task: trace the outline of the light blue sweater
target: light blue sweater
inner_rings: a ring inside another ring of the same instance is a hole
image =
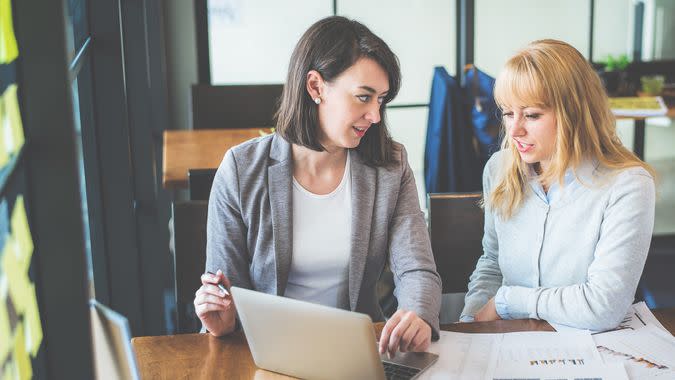
[[[532,183],[523,203],[510,219],[505,220],[486,208],[483,244],[484,254],[479,260],[470,281],[461,320],[469,320],[491,297],[495,297],[498,312],[503,319],[536,318],[583,329],[600,330],[612,328],[619,324],[632,303],[648,252],[654,223],[655,197],[654,180],[646,170],[636,167],[613,172],[588,162],[576,170],[581,181],[575,179],[557,191],[556,195],[548,202],[531,190],[539,184]],[[483,174],[484,194],[489,194],[497,182],[501,171],[502,162],[509,153],[502,151],[494,154],[487,164]]]

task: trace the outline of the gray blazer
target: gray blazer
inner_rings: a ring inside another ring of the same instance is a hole
[[[206,270],[215,272],[220,268],[234,285],[276,295],[284,295],[292,258],[292,176],[293,168],[291,144],[278,135],[274,134],[248,141],[227,151],[214,179],[208,209]],[[423,215],[420,209],[414,178],[408,164],[405,149],[397,144],[400,156],[397,164],[387,168],[367,166],[358,154],[351,155],[352,195],[353,205],[351,255],[348,281],[350,310],[368,314],[375,321],[385,320],[376,293],[376,284],[388,259],[394,276],[396,297],[400,308],[414,311],[431,325],[434,337],[438,337],[441,293],[441,280],[437,272]]]

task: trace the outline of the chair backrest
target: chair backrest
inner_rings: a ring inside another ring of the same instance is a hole
[[[199,331],[201,325],[195,313],[193,303],[196,290],[201,286],[200,277],[204,270],[206,259],[206,241],[207,201],[183,201],[173,203],[173,223],[175,251],[174,255],[175,275],[175,288],[177,312],[177,333],[191,333]]]
[[[482,193],[433,193],[428,195],[429,219],[429,230],[432,248],[437,268],[443,283],[443,293],[459,293],[466,292],[469,279],[475,268],[476,262],[482,254],[482,241],[484,221],[484,214],[478,203],[481,198]]]
[[[198,84],[192,86],[192,99],[193,129],[257,128],[274,127],[274,117],[283,88],[283,84],[259,85],[223,85],[219,86]]]
[[[188,181],[189,199],[193,201],[202,200],[208,200],[213,182],[217,169],[213,168],[207,169],[188,169]]]

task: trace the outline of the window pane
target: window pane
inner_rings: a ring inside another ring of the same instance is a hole
[[[590,6],[588,0],[570,0],[566,1],[552,0],[475,0],[475,64],[481,69],[492,75],[497,75],[504,63],[509,58],[528,43],[537,39],[550,38],[559,39],[571,44],[585,56],[589,54],[589,36]]]
[[[107,302],[107,270],[105,254],[102,209],[98,152],[98,146],[96,136],[92,103],[92,82],[90,62],[89,57],[85,57],[77,77],[72,84],[72,90],[76,137],[76,144],[78,151],[78,167],[82,205],[82,216],[86,246],[87,261],[91,292],[90,296],[94,298],[94,282],[99,295],[97,299]]]
[[[605,61],[608,55],[618,56],[622,54],[626,54],[630,57],[632,56],[633,22],[633,0],[595,0],[593,40],[593,61],[598,62]]]
[[[76,78],[72,84],[72,92],[76,134],[76,143],[78,159],[78,170],[80,181],[80,189],[84,238],[85,238],[85,248],[90,288],[91,293],[89,298],[95,298],[94,287],[93,285],[94,281],[90,232],[89,213],[87,199],[86,180],[84,168],[84,164],[82,144],[82,133],[80,119],[81,114],[80,107],[80,103],[78,85],[78,81]]]
[[[73,41],[73,51],[70,53],[73,54],[79,50],[89,34],[87,10],[87,5],[86,7],[87,0],[67,0],[69,20],[72,27]]]
[[[641,8],[642,60],[647,61],[656,60],[675,59],[675,41],[672,37],[675,32],[675,2],[671,0],[659,0],[639,2],[634,0],[595,0],[594,27],[594,61],[599,62],[606,61],[607,55],[611,54],[615,56],[623,54],[633,57],[636,18],[640,17],[637,10],[639,3]]]
[[[429,0],[413,2],[407,0],[373,1],[351,0],[338,0],[337,5],[338,14],[355,19],[363,23],[384,40],[399,58],[403,79],[401,91],[392,104],[425,104],[429,102],[431,83],[434,66],[444,66],[451,74],[455,72],[456,50],[456,10],[455,1],[441,0]]]
[[[428,107],[415,107],[411,108],[387,109],[388,126],[391,134],[394,140],[404,145],[408,155],[408,161],[414,174],[419,196],[421,208],[426,210],[426,193],[424,179],[424,154],[428,113]]]
[[[332,14],[332,0],[288,0],[284,1],[262,0],[208,0],[209,43],[212,84],[244,84],[281,83],[285,82],[288,62],[294,47],[304,31],[314,22]]]

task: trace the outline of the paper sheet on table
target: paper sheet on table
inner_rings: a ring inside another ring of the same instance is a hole
[[[648,325],[653,325],[658,328],[670,335],[670,333],[661,323],[654,315],[648,307],[645,302],[638,302],[640,303],[633,304],[626,318],[631,318],[630,328],[635,329],[647,326]],[[621,328],[624,322],[620,326]]]
[[[543,380],[547,379],[564,380],[593,379],[591,380],[628,380],[626,371],[622,363],[613,363],[609,364],[597,363],[593,363],[580,366],[575,366],[559,365],[546,367],[542,367],[525,365],[514,365],[498,367],[492,378],[494,380],[501,379],[518,380]]]
[[[624,329],[629,329],[636,330],[644,327],[650,324],[654,325],[664,331],[668,331],[658,320],[649,309],[645,303],[646,302],[639,302],[631,305],[626,315],[620,324],[616,328],[607,331],[612,331]],[[564,325],[551,322],[548,323],[558,332],[566,331],[585,331]],[[593,333],[602,333],[602,331],[593,331]]]
[[[589,333],[585,332],[558,333],[548,332],[525,332],[502,334],[471,334],[451,332],[441,332],[441,339],[431,345],[429,351],[439,355],[438,361],[430,368],[421,375],[420,379],[476,379],[491,378],[496,366],[502,363],[507,365],[520,363],[530,365],[534,362],[541,363],[564,363],[569,366],[603,362]]]
[[[498,362],[503,363],[521,362],[533,365],[554,364],[584,365],[596,361],[602,363],[602,359],[589,332],[576,331],[574,332],[525,332],[505,334],[500,344]]]
[[[593,337],[605,362],[622,362],[625,366],[630,379],[675,379],[675,337],[653,325],[648,325],[643,328],[636,330],[626,329],[593,335]]]
[[[439,355],[439,358],[434,365],[422,373],[419,379],[451,379],[465,380],[481,379],[485,376],[495,342],[501,339],[502,334],[473,334],[441,331],[439,341],[432,343],[428,351]]]

